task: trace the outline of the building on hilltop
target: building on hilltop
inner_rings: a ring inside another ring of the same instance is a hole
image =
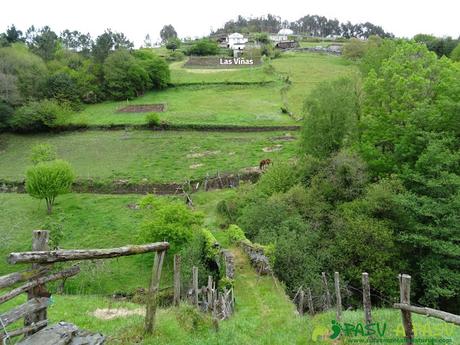
[[[288,29],[282,29],[276,34],[271,34],[269,38],[275,43],[287,41],[289,40],[289,36],[293,35],[294,33],[292,30]]]
[[[249,40],[242,35],[243,34],[237,33],[233,33],[228,36],[227,41],[227,47],[234,50],[242,50],[246,47],[245,46],[248,41]]]

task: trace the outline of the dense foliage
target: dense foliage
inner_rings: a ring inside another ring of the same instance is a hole
[[[191,55],[205,56],[208,55],[216,55],[219,51],[218,45],[217,42],[210,40],[206,39],[202,39],[195,42],[188,50],[188,54]]]
[[[54,203],[57,196],[70,192],[75,176],[69,163],[62,160],[52,160],[48,161],[42,161],[29,168],[26,173],[26,192],[33,197],[41,200],[45,199],[48,214],[51,214]]]
[[[170,80],[169,67],[165,60],[153,53],[151,49],[133,50],[133,43],[128,40],[124,34],[107,30],[93,41],[90,35],[75,31],[65,30],[59,35],[46,26],[42,28],[31,27],[24,33],[11,26],[0,37],[0,129],[10,128],[16,130],[38,131],[55,126],[56,113],[67,115],[62,111],[52,111],[53,115],[34,114],[36,109],[46,107],[49,114],[51,104],[70,110],[77,110],[85,103],[95,103],[110,99],[130,99],[150,90],[166,88]]]
[[[321,271],[340,271],[344,280],[359,287],[361,272],[369,272],[373,290],[386,296],[397,296],[396,274],[403,272],[413,276],[414,301],[454,311],[460,307],[460,138],[459,116],[460,92],[460,67],[447,58],[439,58],[424,45],[413,42],[377,40],[367,47],[360,61],[361,78],[345,78],[320,84],[306,99],[304,124],[299,155],[295,163],[272,165],[257,184],[241,188],[237,196],[218,204],[219,213],[242,228],[249,239],[264,244],[275,244],[275,271],[293,293],[300,285],[315,286]]]

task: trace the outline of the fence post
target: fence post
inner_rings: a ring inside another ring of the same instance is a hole
[[[342,304],[340,288],[340,283],[339,272],[335,272],[334,275],[334,280],[336,299],[336,306],[337,310],[336,315],[337,321],[339,321],[341,320],[342,310]]]
[[[411,276],[405,274],[399,275],[400,291],[400,303],[410,305],[410,294]],[[402,321],[405,332],[406,342],[407,345],[413,344],[413,340],[414,336],[413,326],[411,316],[411,311],[401,310]]]
[[[368,324],[372,323],[371,306],[370,292],[369,277],[368,273],[364,272],[362,275],[363,296],[363,304],[365,320],[366,324]]]
[[[299,299],[299,305],[298,309],[300,316],[303,316],[304,312],[304,291],[305,290],[301,289]]]
[[[208,309],[209,311],[212,307],[212,286],[213,281],[212,276],[208,276],[207,294],[207,299]]]
[[[314,315],[314,307],[312,298],[311,289],[309,288],[307,288],[307,301],[310,315]]]
[[[49,231],[45,230],[34,230],[32,236],[32,251],[49,251],[48,241],[49,243]],[[31,314],[24,318],[24,325],[26,326],[43,321],[47,319],[47,308],[42,310]],[[28,291],[28,300],[39,297],[48,297],[51,296],[44,285],[40,285]],[[32,264],[32,269],[40,269],[42,266],[39,264]],[[39,330],[35,330],[27,333],[28,336]]]
[[[179,254],[175,254],[177,255],[174,255],[174,304],[175,306],[179,306],[180,302],[181,290],[181,257]]]
[[[163,262],[166,250],[163,250],[159,252],[155,252],[155,256],[150,284],[147,297],[146,313],[145,322],[145,332],[148,334],[152,334],[154,330],[155,323],[155,319],[157,304],[157,294],[159,289],[159,285],[160,281]]]
[[[192,274],[193,292],[194,304],[198,307],[199,302],[198,293],[198,268],[195,266],[193,266],[192,270]]]
[[[323,285],[325,292],[326,295],[325,308],[327,310],[331,308],[331,296],[329,291],[328,286],[326,275],[326,273],[324,272],[322,272],[322,279]]]

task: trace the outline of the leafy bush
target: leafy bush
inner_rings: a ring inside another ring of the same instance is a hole
[[[295,164],[279,163],[281,164],[275,164],[268,169],[266,173],[262,175],[257,186],[258,190],[264,194],[271,195],[278,192],[285,192],[293,186],[299,182],[299,175]]]
[[[219,254],[219,244],[215,237],[214,236],[210,231],[206,229],[202,229],[202,233],[201,234],[203,238],[204,246],[203,252],[207,260],[218,260]]]
[[[171,62],[180,61],[184,60],[185,56],[185,54],[181,51],[175,50],[177,51],[172,51],[167,55],[166,60]]]
[[[198,41],[191,46],[188,51],[188,55],[197,55],[199,56],[214,55],[218,54],[219,50],[219,48],[217,42],[206,39],[203,39]]]
[[[357,60],[363,57],[365,54],[367,50],[367,46],[366,42],[356,38],[351,38],[350,41],[343,46],[343,56],[349,59],[353,60]]]
[[[53,146],[49,144],[45,143],[41,144],[37,144],[32,147],[31,152],[30,161],[35,165],[41,162],[43,162],[52,161],[57,159],[57,155],[56,148]]]
[[[168,65],[165,60],[161,57],[157,55],[150,50],[145,49],[141,49],[134,52],[134,56],[145,70],[149,77],[151,86],[155,89],[162,89],[168,86],[168,84],[170,81],[170,70]]]
[[[63,123],[65,116],[69,114],[69,110],[65,107],[60,105],[55,101],[49,100],[45,100],[41,101],[33,101],[17,109],[11,118],[10,125],[13,130],[22,131],[39,131],[49,129],[57,126]]]
[[[303,152],[313,155],[317,157],[324,158],[346,146],[354,144],[354,139],[356,138],[361,109],[360,105],[361,97],[360,87],[356,80],[348,78],[341,78],[334,81],[329,81],[319,84],[310,94],[306,99],[304,105],[304,109],[305,115],[301,134],[302,138],[301,144]]]
[[[146,121],[149,127],[154,127],[159,125],[160,123],[160,118],[158,114],[156,113],[150,113],[146,115]]]
[[[241,228],[234,224],[233,225],[232,223],[226,231],[231,242],[232,244],[237,243],[237,242],[246,240],[246,237],[243,230]]]
[[[460,61],[460,42],[451,53],[450,56],[451,59],[458,62]]]
[[[105,84],[105,89],[111,98],[118,100],[129,99],[142,95],[151,85],[151,79],[145,68],[127,51],[121,49],[110,54],[105,60],[103,65],[103,69]]]
[[[10,123],[10,120],[13,114],[14,114],[14,110],[11,106],[6,103],[0,101],[0,131],[3,129],[8,128]]]
[[[62,160],[54,160],[52,161],[40,162],[26,171],[26,182],[25,187],[28,194],[35,198],[46,201],[47,210],[48,214],[51,214],[55,199],[59,195],[69,193],[73,182],[75,178],[75,176],[69,163]]]
[[[67,103],[73,105],[79,104],[80,98],[79,91],[75,80],[68,74],[64,72],[60,72],[48,77],[46,82],[45,89],[45,93],[48,98],[52,98],[56,100],[60,103]]]
[[[200,233],[203,222],[203,215],[192,211],[183,204],[176,201],[172,202],[166,201],[153,201],[150,195],[148,204],[140,202],[144,205],[152,205],[151,209],[146,209],[147,213],[145,219],[141,225],[140,238],[143,242],[153,242],[166,241],[170,243],[170,252],[174,253],[178,251]]]
[[[174,51],[180,47],[181,45],[181,41],[176,37],[168,40],[165,46],[168,50],[170,50]]]

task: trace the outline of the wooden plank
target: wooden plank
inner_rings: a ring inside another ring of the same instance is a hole
[[[329,290],[327,281],[326,274],[325,272],[322,272],[322,278],[323,286],[325,293],[325,304],[324,308],[327,310],[331,308],[332,303],[331,300],[331,296]]]
[[[152,334],[154,330],[155,324],[155,320],[157,304],[157,295],[159,288],[160,281],[162,268],[165,254],[166,251],[162,251],[160,252],[156,252],[153,266],[151,280],[147,297],[146,313],[145,322],[145,332],[148,334]]]
[[[369,281],[369,277],[368,273],[364,272],[362,275],[363,297],[363,303],[364,315],[365,323],[367,324],[371,324],[372,322],[371,307],[370,286]]]
[[[174,304],[175,306],[179,306],[180,302],[181,288],[181,256],[177,254],[175,255],[174,256]]]
[[[393,306],[394,308],[419,314],[440,319],[448,323],[451,323],[460,326],[460,315],[457,315],[438,310],[430,308],[424,307],[417,307],[406,304],[396,303]]]
[[[48,322],[47,320],[42,320],[32,325],[26,326],[22,328],[8,332],[8,338],[12,338],[18,336],[29,333],[34,333],[39,330],[47,326]],[[2,338],[1,334],[0,336],[0,340]]]
[[[49,231],[45,230],[34,230],[32,234],[32,251],[45,251],[49,250],[48,241],[49,243]],[[35,312],[31,313],[24,318],[24,326],[28,326],[30,325],[47,319],[47,308],[44,308]],[[28,300],[41,297],[49,297],[50,295],[46,288],[46,286],[42,284],[37,284],[28,291]],[[32,264],[32,269],[41,269],[43,266],[37,263]],[[36,331],[37,330],[32,330],[25,335],[32,335]]]
[[[213,281],[212,276],[208,276],[207,294],[207,301],[208,309],[209,311],[212,307],[212,285]]]
[[[194,266],[193,265],[192,272],[192,276],[193,292],[194,304],[198,307],[199,300],[198,277],[198,268]]]
[[[5,327],[22,318],[30,314],[46,308],[49,303],[49,298],[34,298],[19,306],[15,308],[0,315],[0,319]]]
[[[411,276],[404,274],[398,276],[400,285],[400,303],[403,304],[410,305],[410,290]],[[413,344],[414,334],[412,320],[410,311],[401,309],[402,321],[405,332],[406,344],[409,345]]]
[[[0,304],[1,304],[11,299],[40,285],[63,278],[67,278],[75,275],[80,272],[80,268],[77,266],[73,266],[69,268],[59,272],[43,277],[38,278],[27,283],[10,291],[4,295],[0,296]]]
[[[24,263],[50,263],[77,260],[86,260],[111,258],[141,254],[151,252],[158,252],[166,250],[169,248],[169,243],[165,242],[159,242],[143,245],[130,245],[118,248],[96,249],[70,250],[37,251],[13,253],[10,253],[8,260],[9,264]]]
[[[298,309],[300,316],[303,316],[304,312],[304,291],[303,288],[300,292],[299,297],[299,304]]]
[[[308,307],[310,315],[314,315],[315,314],[313,302],[311,290],[310,288],[307,288],[306,293],[307,291],[307,299]]]
[[[337,321],[340,321],[341,320],[342,312],[342,303],[340,287],[340,279],[339,272],[335,272],[334,275],[334,281],[336,300],[336,315]]]
[[[20,272],[16,272],[3,276],[0,277],[0,289],[22,282],[37,278],[49,272],[49,268],[45,267],[41,267],[40,269],[34,269]]]

